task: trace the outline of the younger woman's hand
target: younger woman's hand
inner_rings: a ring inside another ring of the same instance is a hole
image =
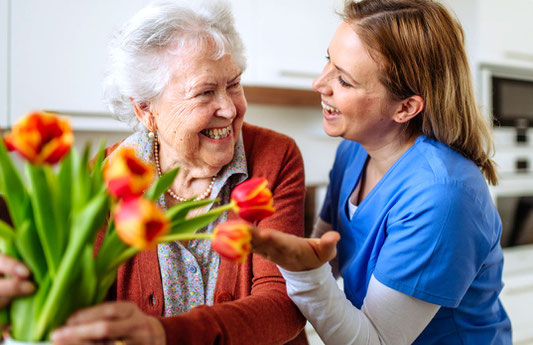
[[[166,345],[166,335],[163,327],[160,321],[156,318],[145,314],[132,302],[118,301],[120,302],[110,302],[81,310],[73,314],[67,321],[66,325],[54,331],[51,336],[53,344],[132,344],[141,344]]]
[[[252,250],[281,267],[289,271],[302,271],[314,269],[319,267],[333,259],[336,255],[336,244],[340,238],[339,232],[331,231],[325,233],[319,238],[303,238],[288,234],[279,231],[254,228],[252,232]]]
[[[34,292],[35,286],[32,282],[28,280],[30,273],[29,269],[22,263],[6,255],[0,254],[0,309],[5,308],[11,301],[14,297],[28,295]]]

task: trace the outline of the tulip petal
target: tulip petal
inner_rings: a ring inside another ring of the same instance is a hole
[[[272,192],[267,187],[268,181],[263,178],[253,178],[235,187],[232,193],[232,202],[235,206],[234,209],[241,218],[251,222],[256,222],[273,214],[275,210],[273,206],[273,201]]]
[[[252,178],[238,185],[232,192],[232,199],[238,200],[240,202],[248,200],[253,198],[259,193],[267,187],[268,181],[263,178]]]
[[[242,221],[227,221],[217,225],[213,233],[212,248],[219,253],[220,256],[231,261],[242,262],[246,259],[251,250],[251,226],[249,223]]]
[[[121,202],[117,207],[114,213],[114,218],[117,234],[123,242],[139,250],[143,250],[155,246],[159,237],[163,236],[169,231],[170,223],[163,211],[154,203],[144,198],[133,198]]]
[[[24,158],[34,164],[54,164],[60,161],[71,148],[73,141],[73,135],[68,121],[62,119],[51,113],[43,112],[33,112],[20,119],[15,125],[11,133],[6,137],[5,141],[9,150],[15,150]]]
[[[104,179],[106,182],[109,193],[119,199],[126,199],[139,196],[150,186],[154,178],[155,174],[154,170],[151,164],[138,157],[134,149],[130,147],[122,147],[113,153],[113,154],[106,162],[104,168]]]

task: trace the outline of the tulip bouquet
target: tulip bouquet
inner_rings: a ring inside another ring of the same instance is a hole
[[[41,341],[47,339],[51,330],[61,325],[75,310],[102,302],[116,277],[118,267],[140,251],[154,246],[159,242],[204,238],[212,240],[212,246],[222,257],[236,261],[244,261],[251,249],[251,223],[274,213],[272,197],[264,179],[251,179],[236,187],[232,193],[232,202],[194,217],[187,217],[190,210],[211,204],[212,200],[182,202],[166,210],[160,209],[156,202],[172,183],[179,170],[170,171],[154,181],[154,170],[151,165],[137,157],[133,149],[123,148],[117,150],[106,160],[103,144],[91,162],[89,145],[81,155],[71,148],[74,138],[68,122],[50,113],[34,112],[21,119],[0,142],[0,195],[5,199],[13,225],[0,221],[0,251],[22,261],[28,266],[37,289],[33,295],[15,299],[7,310],[2,310],[0,316],[2,323],[11,325],[11,338],[22,341]],[[219,224],[211,234],[194,233],[200,229],[231,208],[247,221],[233,221]],[[8,151],[17,151],[25,160],[25,180],[15,166]],[[105,231],[105,236],[95,256],[95,239],[98,231]]]

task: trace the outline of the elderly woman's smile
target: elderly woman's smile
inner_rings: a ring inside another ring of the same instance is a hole
[[[228,138],[231,133],[231,125],[228,125],[230,126],[219,128],[212,128],[206,129],[201,131],[201,133],[211,139],[218,140],[222,140]]]

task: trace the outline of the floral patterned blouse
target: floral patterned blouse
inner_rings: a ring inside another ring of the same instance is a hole
[[[213,305],[214,291],[216,283],[220,259],[217,253],[211,249],[210,240],[200,239],[189,241],[186,247],[180,242],[163,243],[158,245],[157,249],[164,296],[164,316],[175,315],[186,312],[199,305]],[[219,206],[229,202],[232,189],[248,177],[244,148],[241,135],[236,144],[233,159],[229,164],[222,168],[216,177],[209,199],[219,198],[218,202],[211,204],[209,208]],[[141,158],[154,164],[153,153],[154,139],[150,138],[147,131],[140,131],[133,134],[123,141],[122,145],[133,147]],[[227,219],[227,211],[206,227],[197,231],[201,233],[211,233],[216,225]],[[166,209],[166,205],[163,195],[159,201],[160,206]]]

